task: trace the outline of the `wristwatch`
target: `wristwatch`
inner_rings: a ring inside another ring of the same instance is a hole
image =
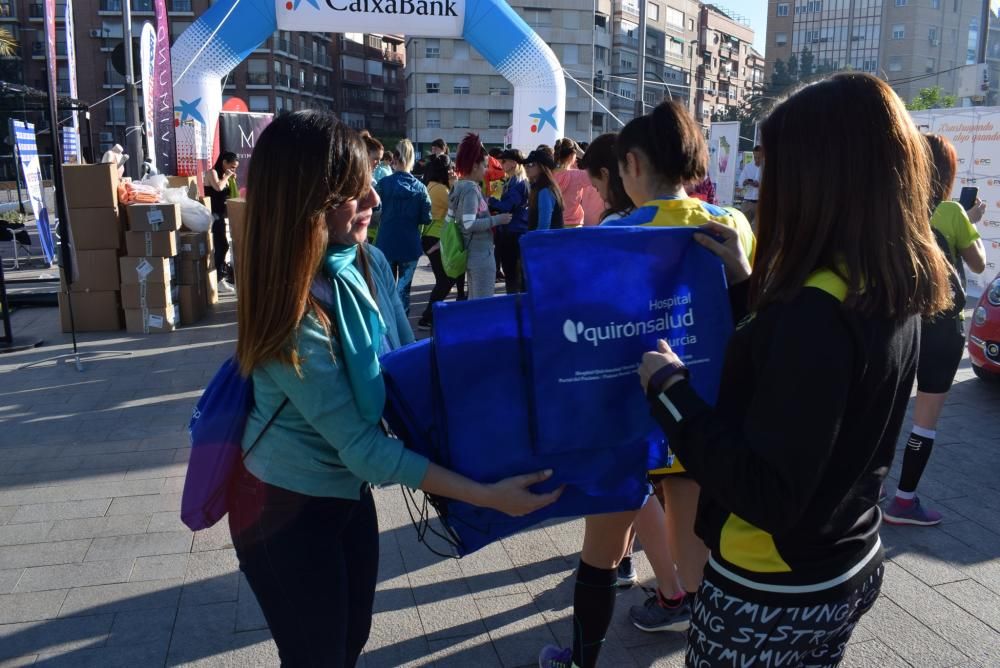
[[[683,363],[677,362],[672,362],[657,370],[650,378],[647,388],[647,392],[658,396],[664,389],[664,385],[675,375],[679,375],[686,379],[689,378],[689,370]]]

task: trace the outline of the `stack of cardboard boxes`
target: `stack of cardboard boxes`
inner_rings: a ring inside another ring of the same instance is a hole
[[[177,280],[177,261],[180,225],[180,207],[175,204],[132,204],[125,208],[128,227],[126,234],[126,257],[121,258],[122,294],[127,331],[134,333],[153,333],[174,331],[180,324],[180,312],[178,307],[179,287]]]
[[[122,329],[122,312],[118,258],[124,246],[124,229],[121,220],[117,194],[119,180],[116,168],[109,164],[97,165],[65,165],[64,170],[64,188],[69,211],[70,231],[76,254],[75,278],[70,289],[64,274],[59,297],[59,303],[63,331],[70,331],[69,291],[72,291],[73,320],[77,331],[113,331]]]

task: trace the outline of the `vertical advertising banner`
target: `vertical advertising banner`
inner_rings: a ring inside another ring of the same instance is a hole
[[[71,98],[75,100],[78,99],[78,88],[75,53],[75,30],[72,4],[72,0],[66,0],[65,15],[65,24],[67,51],[69,82],[70,89],[69,93]],[[72,111],[72,125],[75,137],[79,135],[79,114],[77,110]],[[77,141],[77,152],[79,152],[79,142]]]
[[[58,93],[57,83],[58,81],[56,45],[56,29],[55,25],[56,9],[56,5],[55,0],[45,0],[44,11],[44,21],[45,37],[47,52],[47,60],[46,65],[51,94],[57,97]]]
[[[737,173],[740,167],[739,145],[740,129],[740,122],[716,122],[711,124],[709,143],[710,154],[709,175],[716,187],[716,196],[718,205],[729,206],[734,203]]]
[[[63,162],[66,164],[81,164],[81,157],[78,132],[75,128],[69,127],[62,127],[62,144]]]
[[[55,245],[51,232],[49,217],[43,194],[44,185],[41,172],[34,125],[10,119],[10,132],[14,138],[18,156],[18,162],[24,177],[26,187],[38,229],[38,234],[40,242],[46,261],[52,263],[54,256]]]
[[[224,112],[220,115],[220,151],[225,152],[232,152],[236,154],[239,161],[239,166],[237,172],[237,183],[241,189],[245,188],[249,171],[250,159],[256,140],[273,119],[273,115],[266,113],[248,113]]]
[[[154,86],[153,82],[156,56],[156,31],[151,23],[144,22],[140,37],[140,74],[142,82],[143,112],[143,127],[146,140],[146,147],[145,154],[153,169],[157,169],[158,162],[155,144],[155,120]]]
[[[966,271],[969,295],[978,298],[1000,270],[1000,107],[973,107],[968,108],[943,109],[912,113],[913,119],[921,131],[938,134],[949,140],[955,148],[958,159],[958,168],[951,198],[957,200],[963,187],[978,187],[978,197],[988,204],[984,216],[977,226],[984,244],[986,255],[986,270],[978,275]]]
[[[154,118],[153,126],[156,139],[155,165],[162,174],[178,175],[177,164],[172,72],[170,50],[169,25],[165,0],[154,0],[156,19],[155,62],[153,69],[152,92],[153,96]]]

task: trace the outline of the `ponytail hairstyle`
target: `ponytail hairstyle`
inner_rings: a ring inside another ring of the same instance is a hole
[[[562,138],[557,141],[553,152],[557,167],[566,167],[572,164],[581,152],[576,142],[570,138]]]
[[[454,164],[456,172],[460,177],[467,175],[478,165],[486,161],[488,154],[480,139],[479,135],[474,133],[468,133],[463,139],[459,146]]]
[[[409,139],[403,139],[397,143],[394,155],[397,156],[398,161],[405,172],[411,172],[414,166],[415,159],[413,146]]]
[[[579,164],[580,168],[586,170],[592,178],[603,178],[603,171],[606,171],[608,176],[606,209],[601,216],[602,221],[610,215],[631,210],[634,206],[626,192],[620,175],[618,158],[616,151],[617,135],[613,133],[607,133],[595,138],[589,145]]]
[[[674,101],[664,101],[649,114],[635,119],[628,123],[618,135],[616,145],[617,159],[624,164],[629,153],[639,153],[645,157],[660,182],[673,185],[702,181],[708,173],[708,148],[701,128],[684,106]]]
[[[448,187],[450,184],[449,174],[451,166],[451,161],[448,155],[443,153],[429,156],[425,169],[424,179],[427,184],[434,183],[438,183]]]

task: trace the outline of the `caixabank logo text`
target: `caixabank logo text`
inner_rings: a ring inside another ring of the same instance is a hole
[[[368,14],[411,16],[458,17],[457,0],[355,0],[348,2],[341,0],[325,0],[323,4],[335,11]],[[289,0],[285,5],[286,10],[291,11],[297,10],[304,2],[315,9],[320,9],[319,0]]]

